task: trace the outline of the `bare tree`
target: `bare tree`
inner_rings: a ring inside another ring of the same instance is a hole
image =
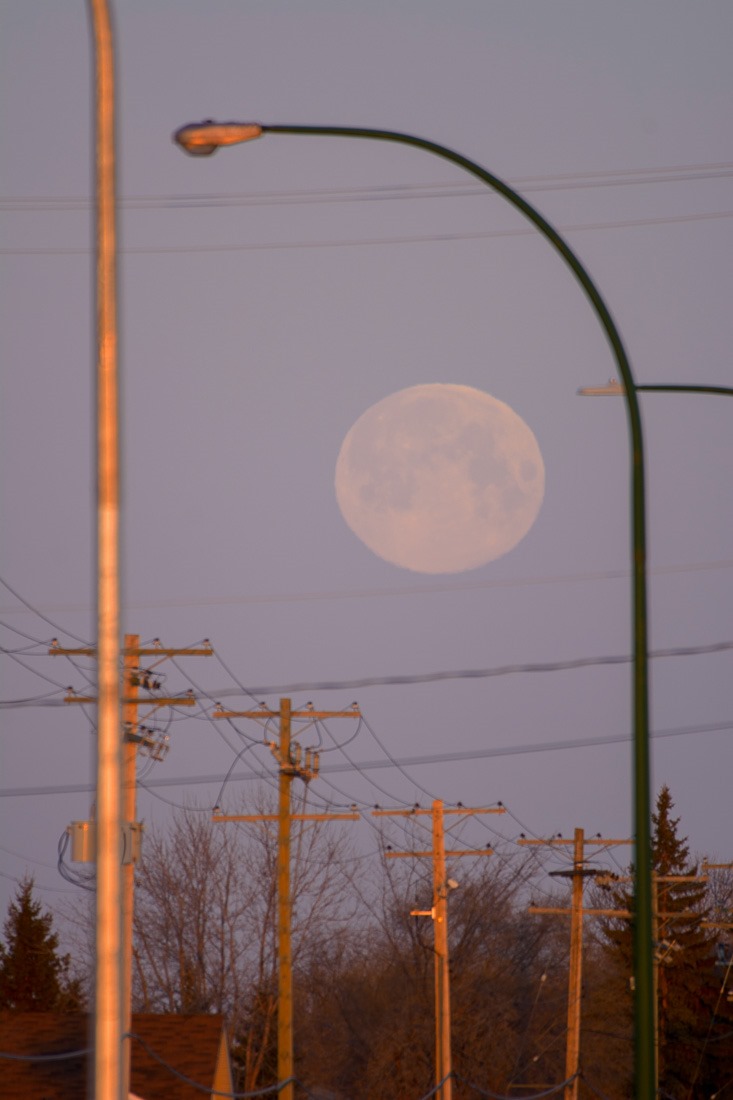
[[[276,1079],[277,958],[277,827],[275,822],[213,823],[202,812],[190,809],[176,815],[168,831],[147,836],[144,855],[136,871],[134,958],[134,1001],[136,1009],[148,1011],[224,1013],[230,1024],[243,1089],[252,1089]],[[296,977],[341,932],[355,912],[348,889],[350,845],[342,827],[314,822],[294,822],[291,852],[291,873],[293,966]],[[245,812],[263,814],[273,811],[262,793]]]

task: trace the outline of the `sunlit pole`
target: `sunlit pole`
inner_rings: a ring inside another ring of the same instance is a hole
[[[94,1071],[89,1087],[91,1100],[122,1100],[122,1062],[121,823],[121,738],[119,672],[120,647],[119,538],[119,496],[117,339],[114,53],[112,28],[107,0],[89,0],[95,59],[96,242],[97,438],[96,450],[97,470],[97,644],[98,696],[96,786],[96,857],[97,865],[94,1028]]]
[[[692,393],[706,395],[733,396],[733,388],[724,386],[699,384],[647,384],[635,383],[636,392]],[[606,384],[579,388],[577,392],[579,396],[624,396],[624,386],[616,379],[610,379]]]
[[[223,145],[232,145],[270,133],[304,136],[341,137],[382,141],[416,147],[455,164],[505,198],[529,220],[564,259],[584,291],[609,341],[624,387],[628,417],[631,459],[633,674],[633,822],[635,838],[634,1001],[634,1075],[636,1100],[653,1100],[655,1091],[651,887],[651,822],[647,631],[645,497],[642,425],[634,380],[620,335],[600,293],[582,264],[559,233],[525,200],[508,185],[476,163],[447,147],[407,134],[386,130],[326,126],[274,125],[235,122],[219,123],[210,122],[182,126],[174,135],[174,140],[191,155],[209,156]]]

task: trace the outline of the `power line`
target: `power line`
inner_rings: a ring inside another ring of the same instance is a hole
[[[402,686],[451,680],[484,679],[519,674],[561,672],[590,667],[625,665],[631,663],[632,659],[630,655],[609,655],[600,657],[578,658],[563,661],[516,664],[491,668],[454,670],[402,675],[370,677],[338,681],[306,682],[283,685],[253,686],[247,689],[247,693],[258,697],[262,696],[324,690],[341,690],[379,686]],[[676,647],[649,651],[649,659],[696,656],[723,652],[733,649],[733,640],[695,647]],[[211,697],[225,697],[239,694],[234,688],[206,693]]]
[[[117,251],[127,255],[158,254],[187,254],[324,249],[355,247],[466,241],[537,235],[534,227],[517,226],[513,228],[484,231],[420,234],[385,237],[347,238],[340,240],[323,239],[311,241],[268,242],[247,244],[144,246],[123,246]],[[727,219],[733,217],[733,210],[606,221],[561,224],[555,227],[561,234],[615,229],[636,228]],[[64,247],[0,247],[0,255],[44,255],[51,256],[90,255],[92,246],[68,246]]]
[[[30,611],[49,624],[56,630],[66,634],[85,645],[89,644],[87,639],[82,638],[59,626],[39,610],[27,600],[8,583],[4,578],[0,577],[0,584]]]
[[[487,196],[487,189],[472,182],[394,184],[333,188],[274,190],[247,193],[159,194],[121,196],[118,203],[122,209],[155,209],[200,208],[260,205],[296,205],[307,203],[376,202],[422,198]],[[706,164],[570,173],[508,178],[510,185],[527,193],[708,180],[733,177],[733,163],[724,162]],[[0,211],[88,211],[91,206],[91,197],[84,195],[68,196],[0,196]]]
[[[621,569],[540,576],[472,581],[432,582],[383,588],[265,594],[261,596],[231,595],[208,597],[197,599],[175,599],[152,601],[128,601],[123,605],[127,611],[153,608],[264,604],[298,602],[310,602],[334,600],[403,597],[480,590],[581,583],[627,579],[630,575],[629,570]],[[649,576],[715,571],[733,568],[733,558],[718,561],[651,567],[648,571]],[[52,605],[51,610],[57,614],[89,610],[89,606],[82,604]],[[7,614],[19,608],[0,608],[0,613]]]
[[[604,745],[632,742],[630,734],[610,734],[596,737],[471,750],[395,758],[395,765],[387,759],[357,762],[353,764],[323,764],[319,776],[356,770],[360,772],[397,766],[403,767],[469,760],[597,747]],[[59,794],[86,793],[96,789],[93,783],[7,788],[0,788],[0,798]],[[686,726],[650,732],[650,739],[664,739],[733,730],[733,720],[723,722]],[[176,787],[222,783],[224,776],[220,773],[213,774],[160,778],[145,783],[146,788],[171,786]],[[260,780],[271,778],[271,772],[263,770],[231,775],[228,782]]]
[[[631,663],[632,659],[630,655],[609,655],[597,657],[578,658],[561,661],[518,664],[488,668],[437,671],[424,673],[369,677],[347,680],[252,686],[246,689],[246,694],[252,697],[332,690],[343,690],[379,686],[403,686],[456,680],[488,679],[509,675],[562,672],[591,667],[618,666]],[[699,656],[725,652],[733,649],[733,640],[699,646],[675,647],[650,651],[648,655],[650,659]],[[65,705],[65,700],[45,699],[41,696],[36,703],[11,700],[0,701],[0,709],[10,709],[33,705],[52,707]],[[241,695],[242,688],[205,691],[205,697],[211,700]]]

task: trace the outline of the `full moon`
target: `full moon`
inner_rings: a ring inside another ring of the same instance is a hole
[[[414,386],[394,393],[367,409],[346,434],[336,462],[335,485],[337,501],[345,522],[365,545],[389,563],[421,573],[454,573],[476,568],[496,559],[515,547],[531,528],[540,510],[544,493],[544,462],[533,431],[508,405],[482,391],[464,385],[433,383]]]

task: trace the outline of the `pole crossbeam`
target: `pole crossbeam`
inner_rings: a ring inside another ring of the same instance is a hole
[[[211,645],[200,647],[177,648],[157,647],[129,647],[123,646],[120,651],[123,656],[133,655],[138,656],[157,656],[165,658],[177,656],[212,656],[214,651]],[[78,656],[82,655],[96,657],[97,651],[96,647],[61,647],[54,639],[48,650],[48,656]]]
[[[455,815],[500,814],[506,813],[506,809],[502,806],[497,807],[478,808],[460,807],[453,807],[443,808],[443,815]],[[372,811],[372,816],[379,816],[410,817],[420,815],[433,815],[434,810],[420,807],[415,807],[408,810],[398,809],[376,809]]]
[[[252,815],[244,814],[214,814],[211,818],[211,822],[248,822],[279,821],[279,814],[256,814]],[[344,820],[360,820],[360,813],[348,813],[302,814],[290,814],[290,821],[321,821]]]
[[[491,848],[485,848],[481,849],[453,850],[444,850],[445,857],[456,857],[473,856],[477,857],[493,855],[495,851]],[[416,851],[404,852],[384,851],[385,858],[429,858],[433,856],[435,852],[431,851]]]
[[[347,710],[329,711],[318,711],[311,708],[306,708],[302,710],[293,710],[290,715],[291,719],[317,719],[348,718],[361,718],[361,713],[355,705]],[[263,708],[252,711],[243,711],[227,710],[218,706],[212,712],[211,716],[216,719],[245,718],[253,720],[279,718],[282,711]]]
[[[138,706],[148,706],[156,708],[169,706],[173,707],[184,706],[195,706],[198,702],[196,698],[188,695],[163,697],[153,696],[145,696],[139,697],[132,694],[121,697],[122,705],[134,704]],[[98,702],[96,697],[70,694],[64,697],[64,702],[71,704],[93,704]],[[128,689],[132,693],[133,687],[128,684]]]

